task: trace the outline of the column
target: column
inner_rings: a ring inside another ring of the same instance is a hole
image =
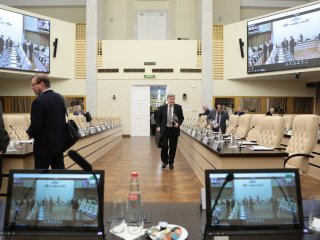
[[[101,22],[102,14],[101,10],[103,9],[103,0],[87,0],[86,3],[86,82],[85,86],[86,100],[86,108],[90,111],[92,115],[97,115],[97,65],[96,61],[97,55],[97,41],[102,35],[102,26]]]
[[[212,104],[213,90],[213,60],[212,56],[213,52],[212,47],[212,40],[213,10],[213,5],[212,0],[202,0],[202,21],[201,25],[202,33],[201,31],[202,47],[202,105]]]

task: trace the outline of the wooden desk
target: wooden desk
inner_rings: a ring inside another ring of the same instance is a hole
[[[241,150],[229,147],[228,143],[223,145],[221,150],[215,150],[210,146],[203,143],[182,130],[181,135],[178,141],[178,146],[194,170],[204,187],[205,183],[205,178],[204,173],[206,169],[239,169],[262,168],[283,168],[284,159],[288,154],[284,152],[276,150],[274,151],[254,151],[248,148],[242,148]]]
[[[117,144],[121,142],[122,138],[122,126],[118,126],[113,128],[102,131],[80,138],[76,144],[71,148],[76,151],[84,157],[90,164],[99,158]],[[21,146],[15,145],[16,151],[9,151],[2,155],[3,163],[3,167],[2,174],[8,174],[10,169],[34,169],[33,144],[26,143]],[[64,154],[64,161],[66,169],[80,169],[80,167],[74,163],[74,161],[68,156],[66,151]],[[0,193],[5,193],[7,188],[7,178],[3,178],[3,181]]]

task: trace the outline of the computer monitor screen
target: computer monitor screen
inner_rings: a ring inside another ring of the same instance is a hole
[[[284,70],[296,69],[320,66],[319,43],[320,45],[320,3],[318,3],[300,8],[257,19],[248,21],[247,24],[247,73],[253,73],[268,72]]]
[[[0,68],[9,70],[13,70],[50,73],[50,21],[48,20],[22,14],[10,11],[4,9],[0,9]]]
[[[92,173],[87,173],[82,171],[70,170],[34,171],[15,171],[10,173],[8,191],[8,195],[6,207],[4,230],[37,230],[82,231],[96,231],[100,228],[98,213],[104,209],[99,209],[99,196],[98,192],[100,190],[103,198],[103,191],[104,171],[95,171],[98,182],[102,184],[97,184],[96,179]]]

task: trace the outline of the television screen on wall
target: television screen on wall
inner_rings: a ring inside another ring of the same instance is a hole
[[[50,20],[42,19],[22,14],[0,9],[0,68],[3,69],[50,73]]]
[[[255,73],[276,71],[314,67],[320,66],[320,3],[300,8],[253,20],[247,21],[247,73]]]

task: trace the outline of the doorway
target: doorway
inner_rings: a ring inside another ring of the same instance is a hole
[[[158,114],[158,111],[159,107],[166,103],[166,97],[167,87],[165,86],[150,86],[150,133],[151,135],[155,135],[156,131],[156,122]]]

